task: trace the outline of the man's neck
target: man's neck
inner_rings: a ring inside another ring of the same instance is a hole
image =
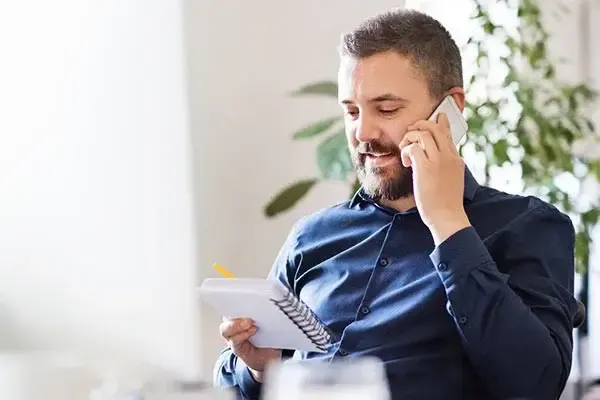
[[[413,194],[409,196],[405,197],[395,200],[383,200],[385,199],[380,200],[380,203],[385,206],[390,207],[400,212],[404,212],[416,207],[416,202]]]

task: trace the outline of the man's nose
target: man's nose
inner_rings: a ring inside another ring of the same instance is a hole
[[[361,115],[356,121],[356,126],[355,137],[357,141],[362,142],[368,142],[380,138],[381,133],[377,126],[371,118],[367,116]]]

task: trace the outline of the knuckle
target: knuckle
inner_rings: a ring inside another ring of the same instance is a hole
[[[408,144],[411,144],[418,141],[419,139],[419,132],[415,131],[416,132],[412,132],[411,134],[408,138]]]
[[[224,336],[230,336],[234,335],[237,331],[237,330],[234,325],[229,324],[227,324],[223,326],[221,330],[221,334]]]
[[[248,335],[245,333],[241,333],[243,334],[239,334],[231,338],[230,340],[233,346],[238,346],[247,341],[248,339]]]

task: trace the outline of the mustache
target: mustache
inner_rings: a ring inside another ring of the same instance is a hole
[[[400,150],[398,146],[392,145],[387,145],[380,142],[376,140],[373,140],[368,142],[361,142],[357,145],[356,150],[359,153],[390,153],[391,155],[395,155],[400,156]]]

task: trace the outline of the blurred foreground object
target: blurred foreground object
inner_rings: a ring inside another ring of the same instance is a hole
[[[117,381],[106,381],[91,390],[89,397],[85,400],[235,400],[235,393],[229,390],[219,389],[202,384],[187,386],[186,385],[158,384],[154,382],[137,387],[129,383]]]
[[[267,370],[264,392],[264,400],[297,400],[301,399],[312,400],[369,400],[373,399],[382,400],[390,400],[390,394],[383,364],[377,359],[368,357],[329,362],[325,361],[302,361],[292,360],[287,362],[274,364]]]
[[[20,352],[0,353],[0,399],[7,400],[87,400],[91,388],[98,383],[91,371],[67,359],[48,353]]]
[[[600,379],[597,379],[591,384],[585,393],[582,399],[583,400],[600,400]]]
[[[141,382],[158,375],[176,381],[202,379],[202,334],[199,302],[196,296],[198,265],[195,184],[188,107],[182,2],[106,1],[37,2],[33,14],[30,2],[10,2],[0,9],[1,37],[12,37],[3,48],[7,69],[0,84],[10,106],[0,122],[4,142],[0,152],[0,349],[70,354],[96,376],[118,376],[122,370]],[[49,399],[40,395],[31,400]],[[16,399],[1,395],[2,400]]]

